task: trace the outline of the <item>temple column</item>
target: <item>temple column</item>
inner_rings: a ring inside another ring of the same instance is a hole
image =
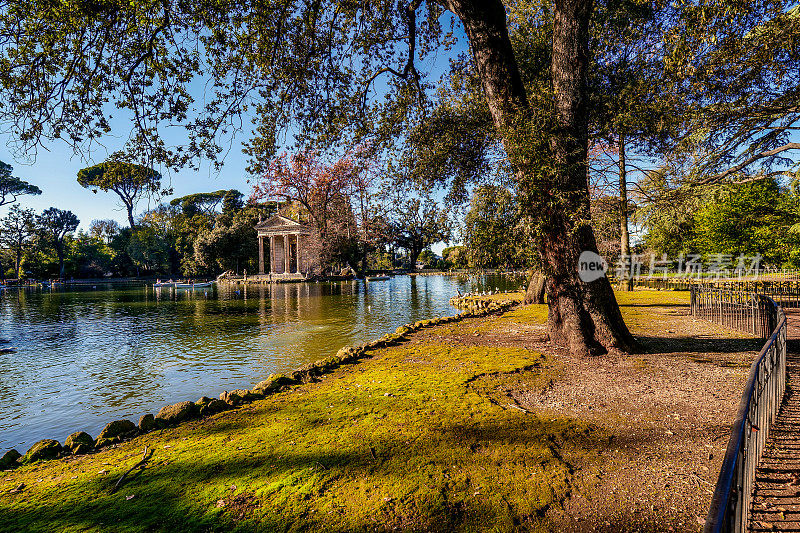
[[[285,233],[284,238],[284,273],[287,274],[289,273],[290,262],[289,243],[289,235]]]
[[[296,258],[297,273],[302,275],[302,257],[300,244],[302,235],[299,232],[297,235]]]
[[[275,263],[274,259],[275,241],[274,235],[270,235],[270,274],[276,273],[275,272]]]
[[[259,235],[258,237],[259,255],[259,274],[264,275],[264,255],[263,236]]]

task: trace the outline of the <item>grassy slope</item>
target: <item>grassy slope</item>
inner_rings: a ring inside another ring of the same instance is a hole
[[[530,383],[545,383],[558,368],[556,360],[523,348],[437,344],[436,334],[416,335],[407,344],[375,351],[372,359],[343,367],[318,382],[298,386],[238,410],[147,435],[96,454],[47,462],[3,473],[0,482],[0,531],[262,530],[266,531],[384,529],[503,531],[520,527],[544,530],[543,512],[568,494],[571,468],[558,454],[561,442],[579,443],[592,455],[606,438],[593,426],[569,419],[542,417],[509,407],[503,397],[491,394],[519,372],[525,372]],[[620,295],[621,303],[686,304],[685,294],[647,291]],[[542,322],[546,317],[545,306],[530,306],[507,313],[501,321]],[[155,452],[144,470],[136,471],[116,494],[109,491],[123,473],[139,460],[145,445]],[[634,325],[646,322],[647,307],[623,306],[627,319]],[[481,331],[481,319],[471,319],[437,328]],[[21,484],[25,487],[17,493],[7,492]]]

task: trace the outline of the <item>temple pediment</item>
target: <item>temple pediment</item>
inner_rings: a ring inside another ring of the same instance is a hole
[[[274,215],[268,219],[257,224],[256,228],[260,236],[265,236],[291,233],[308,234],[312,234],[312,228],[282,215]]]

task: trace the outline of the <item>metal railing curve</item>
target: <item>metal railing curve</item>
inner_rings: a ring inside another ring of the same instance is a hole
[[[756,468],[769,434],[769,430],[783,399],[786,383],[787,322],[783,309],[771,298],[753,293],[725,294],[733,292],[701,287],[692,288],[692,314],[743,331],[760,334],[760,325],[769,325],[771,333],[751,366],[732,430],[704,528],[704,533],[739,532],[747,531]],[[745,311],[752,313],[749,317]]]

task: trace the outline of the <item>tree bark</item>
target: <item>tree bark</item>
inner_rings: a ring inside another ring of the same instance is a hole
[[[524,304],[545,304],[546,284],[546,277],[540,272],[534,270],[531,274],[524,300]]]
[[[60,278],[62,281],[65,277],[64,250],[63,252],[63,242],[59,243],[57,240],[56,246],[56,250],[59,263]]]
[[[128,203],[125,203],[126,211],[127,211],[127,215],[131,230],[135,230],[136,228],[133,215],[133,205]]]
[[[638,346],[624,323],[610,284],[606,276],[586,284],[579,278],[578,259],[582,251],[598,252],[590,224],[587,167],[588,134],[586,88],[588,53],[588,25],[592,7],[592,0],[556,0],[551,71],[554,95],[555,125],[550,147],[555,168],[541,185],[543,196],[549,199],[544,206],[531,206],[546,236],[539,245],[547,280],[548,332],[552,343],[568,348],[572,353],[583,355],[603,353],[607,351],[636,351]],[[509,158],[521,180],[530,169],[524,164],[525,147],[518,144],[514,137],[524,137],[529,114],[528,101],[508,34],[505,10],[501,0],[445,0],[447,8],[461,19],[470,43],[471,51],[495,125],[499,131]]]
[[[618,141],[619,163],[619,199],[620,221],[620,258],[623,265],[629,264],[628,262],[630,255],[630,240],[628,226],[628,208],[627,185],[626,158],[626,147],[624,135],[620,135]],[[629,271],[626,276],[620,280],[619,288],[628,291],[633,291],[633,279]]]
[[[411,246],[413,247],[408,248],[410,263],[411,269],[412,271],[416,270],[416,263],[424,248],[416,246]]]

